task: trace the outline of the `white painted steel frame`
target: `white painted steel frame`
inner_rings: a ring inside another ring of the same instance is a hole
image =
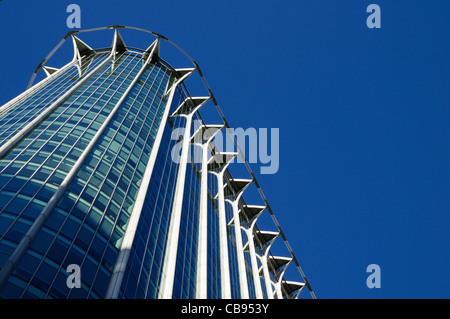
[[[180,116],[185,117],[186,121],[185,127],[183,135],[181,154],[176,184],[172,210],[169,223],[169,227],[165,251],[158,299],[172,299],[173,287],[175,278],[176,262],[182,210],[185,186],[186,171],[190,146],[192,119],[194,115],[211,97],[202,97],[192,98],[188,97],[174,113],[172,117]],[[189,110],[187,114],[181,113],[185,106],[193,102],[196,99],[200,100],[200,104],[195,104],[193,108]]]
[[[233,211],[233,222],[235,234],[236,244],[235,246],[236,248],[238,267],[239,280],[240,284],[241,298],[245,299],[249,299],[249,290],[246,271],[244,253],[244,248],[242,238],[240,221],[239,210],[239,201],[242,195],[245,190],[250,184],[251,180],[249,182],[244,188],[240,190],[234,195],[236,199],[232,200],[228,199],[225,200],[231,204]],[[262,298],[262,293],[259,297]]]
[[[283,279],[285,271],[287,270],[287,268],[293,260],[292,257],[271,256],[266,258],[267,266],[269,263],[269,259],[273,260],[273,264],[276,260],[280,260],[284,262],[279,268],[283,268],[280,273],[278,268],[273,270],[274,275],[276,275],[277,279],[277,281],[272,283],[275,289],[274,294],[278,299],[282,299],[283,297],[281,289],[281,283]]]
[[[247,236],[251,261],[251,266],[253,279],[255,286],[256,299],[263,299],[263,294],[258,267],[257,260],[257,256],[254,243],[253,228],[245,229]]]
[[[198,246],[197,265],[196,288],[196,299],[207,299],[207,281],[208,277],[207,273],[208,257],[208,204],[208,156],[210,143],[218,132],[223,128],[223,125],[203,125],[193,134],[191,143],[201,148],[202,154],[201,179],[200,205],[199,214],[199,223]],[[214,132],[205,138],[206,131],[210,130],[214,129]],[[202,135],[197,139],[198,134]]]
[[[250,254],[251,262],[252,274],[255,286],[256,298],[258,299],[262,299],[263,295],[261,283],[258,269],[257,258],[254,241],[254,237],[253,233],[256,222],[261,214],[265,211],[266,207],[264,206],[260,206],[261,210],[256,216],[249,220],[249,227],[247,228],[241,227],[245,232],[247,236],[248,242],[247,242]]]
[[[273,296],[274,292],[272,286],[272,281],[271,281],[269,272],[268,267],[268,255],[270,251],[270,248],[273,243],[278,237],[281,234],[277,233],[277,235],[271,240],[264,253],[262,256],[257,255],[261,261],[265,285],[266,290],[268,299],[273,299]]]
[[[228,166],[231,162],[238,154],[236,153],[228,153],[224,152],[222,153],[216,154],[210,159],[209,163],[216,161],[217,154],[218,156],[224,155],[225,163],[218,172],[210,171],[217,177],[218,199],[219,234],[220,267],[221,277],[221,294],[222,299],[232,299],[231,290],[231,284],[229,264],[228,243],[227,225],[225,207],[224,184],[224,174]]]

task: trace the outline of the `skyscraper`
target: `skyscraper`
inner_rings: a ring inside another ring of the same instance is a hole
[[[305,287],[315,297],[248,163],[244,161],[248,178],[233,177],[230,168],[238,156],[245,157],[237,144],[236,151],[221,150],[215,141],[218,134],[227,133],[229,126],[197,63],[172,42],[160,34],[133,27],[112,26],[69,32],[37,68],[26,91],[0,108],[0,298],[298,298]],[[192,67],[174,68],[162,58],[161,42],[171,45],[192,62]],[[125,29],[144,32],[154,37],[146,50],[126,45],[120,31]],[[49,67],[46,63],[71,38],[75,55],[72,60],[60,68]],[[82,39],[81,33],[111,32],[112,44],[105,48],[94,49]],[[207,94],[191,97],[188,83],[196,74]],[[209,123],[201,111],[205,108],[215,109],[222,123]],[[259,193],[259,203],[247,204],[243,197],[251,186]],[[261,227],[260,216],[269,216],[275,229],[265,230]],[[285,247],[286,255],[277,255],[275,242]],[[33,85],[36,75],[43,73],[47,77]],[[298,278],[293,280],[286,275],[293,268]]]

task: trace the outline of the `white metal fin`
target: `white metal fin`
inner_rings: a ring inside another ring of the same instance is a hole
[[[95,52],[91,47],[74,35],[72,35],[72,38],[74,46],[74,59],[81,59],[81,57],[88,54],[95,53]]]
[[[208,101],[211,100],[209,96],[205,97],[192,97],[186,98],[183,102],[172,115],[172,117],[184,115],[187,115],[194,111],[195,111]]]
[[[244,221],[246,217],[250,222],[253,218],[257,218],[266,208],[266,206],[256,205],[243,205],[243,209],[239,210],[241,221]]]
[[[89,63],[85,63],[85,67],[82,67],[82,58],[87,55],[94,54],[95,54],[95,52],[91,47],[74,35],[72,33],[72,37],[74,48],[74,60],[77,60],[77,66],[79,73],[79,77],[83,77],[82,76],[86,70],[92,60],[91,56],[90,59]]]
[[[214,137],[214,135],[220,131],[224,126],[225,125],[201,125],[197,130],[192,136],[191,139],[191,143],[196,143],[203,144]]]
[[[277,273],[283,266],[288,265],[289,265],[292,260],[292,257],[286,257],[269,255],[268,257],[268,261],[271,267],[271,270],[275,273]]]
[[[291,281],[283,280],[282,283],[283,288],[286,293],[295,297],[294,292],[298,290],[303,288],[305,285],[305,283],[301,282]]]
[[[165,94],[168,94],[173,87],[174,89],[174,84],[176,83],[180,83],[187,79],[189,76],[193,74],[196,70],[195,68],[184,68],[182,69],[175,69],[175,77],[172,83],[169,82],[167,85],[165,92]]]
[[[115,28],[114,37],[112,47],[112,52],[114,59],[116,55],[116,54],[125,52],[127,49],[124,41],[120,33],[117,28]]]
[[[255,246],[260,248],[267,244],[273,240],[275,240],[280,234],[279,232],[269,231],[265,231],[257,230],[256,229],[254,238]]]
[[[182,79],[184,80],[189,76],[195,71],[195,68],[184,68],[180,69],[175,69],[176,73],[176,78],[178,79]]]
[[[159,57],[160,53],[160,40],[158,37],[146,50],[143,54],[143,59],[146,60],[151,56],[151,59],[154,59]]]
[[[60,69],[52,67],[46,66],[44,66],[42,67],[47,76],[49,76],[59,70]]]
[[[224,186],[224,190],[225,196],[234,196],[238,197],[240,193],[244,191],[253,181],[252,179],[235,179],[231,178]]]
[[[91,55],[90,56],[84,57],[85,58],[81,60],[79,65],[80,73],[80,77],[84,75],[91,64],[95,56]],[[82,62],[84,63],[81,63]]]
[[[211,157],[208,163],[208,170],[211,171],[216,171],[216,172],[220,171],[230,164],[234,159],[234,158],[238,156],[238,153],[234,152],[218,152]]]

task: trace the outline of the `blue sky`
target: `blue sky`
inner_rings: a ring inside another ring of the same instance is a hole
[[[68,4],[75,3],[81,6],[81,25],[82,29],[118,24],[139,27],[161,33],[179,45],[198,62],[231,127],[280,128],[280,169],[275,175],[260,175],[258,165],[253,166],[258,180],[318,298],[449,298],[450,204],[449,152],[450,89],[449,1],[402,0],[392,1],[373,0],[259,1],[80,1],[19,1],[5,0],[0,3],[0,78],[0,105],[24,91],[35,68],[69,30],[66,25]],[[381,29],[368,29],[366,8],[373,2],[381,7]],[[381,270],[381,288],[368,289],[366,266],[377,263]]]

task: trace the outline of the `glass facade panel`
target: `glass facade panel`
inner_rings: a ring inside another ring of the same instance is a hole
[[[210,299],[217,299],[221,298],[221,292],[220,251],[219,226],[218,205],[217,198],[215,197],[218,192],[217,182],[217,178],[214,174],[209,174],[208,177],[208,232],[207,234],[208,238],[207,249],[208,253],[207,276],[207,297]]]
[[[41,251],[43,260],[55,260],[62,265],[66,261],[82,265],[84,260],[69,260],[74,256],[73,252],[79,249],[78,242],[87,242],[86,238],[79,238],[79,234],[85,234],[84,229],[93,228],[92,240],[78,255],[82,256],[93,250],[98,259],[96,263],[98,268],[103,267],[90,284],[91,290],[99,295],[94,286],[103,287],[102,276],[110,273],[114,265],[118,247],[117,242],[121,238],[139,186],[159,123],[153,114],[161,113],[165,106],[164,92],[170,73],[166,66],[152,64],[140,79],[148,86],[137,84],[131,91],[85,165],[81,169],[49,220],[36,241],[42,249],[46,228],[56,230],[54,242],[48,244],[45,251]],[[4,199],[0,216],[7,212],[18,215],[14,218],[4,218],[1,240],[7,240],[9,244],[18,242],[58,187],[77,159],[74,155],[80,155],[114,106],[113,99],[117,102],[143,65],[141,55],[129,53],[120,56],[113,69],[109,64],[100,70],[58,108],[34,131],[28,136],[7,156],[0,163],[3,173],[9,170],[12,174],[1,174],[5,182],[1,187],[0,194]],[[40,266],[31,272],[34,278],[39,276]],[[125,145],[129,148],[126,152],[118,153],[118,148]],[[22,268],[31,267],[22,263],[17,267],[16,274]],[[71,238],[65,245],[60,242],[60,238]],[[121,175],[125,176],[121,185],[117,185]],[[94,184],[89,182],[95,170]],[[116,224],[116,216],[122,213],[126,215],[118,219]],[[50,297],[52,289],[50,285],[46,290]],[[145,103],[136,103],[138,96]],[[69,153],[77,146],[79,152]],[[144,120],[150,120],[144,130]],[[30,294],[26,286],[22,292]],[[155,90],[151,89],[157,81],[158,85]]]
[[[241,298],[240,284],[239,279],[239,273],[237,257],[237,251],[234,225],[228,225],[227,227],[228,241],[227,239],[228,247],[229,263],[230,273],[231,295],[232,299],[237,299]],[[227,201],[225,204],[226,219],[227,223],[233,219],[233,210],[231,205]]]
[[[0,145],[2,144],[26,125],[31,120],[60,97],[63,93],[69,89],[80,79],[79,74],[79,69],[74,62],[69,65],[65,70],[54,76],[52,80],[39,90],[15,103],[11,109],[0,117]],[[92,57],[88,56],[84,57],[81,64],[83,68],[87,68],[85,72],[89,72],[108,57],[108,53],[102,53]]]
[[[184,299],[191,299],[195,298],[196,289],[198,241],[199,210],[201,179],[200,175],[201,163],[195,163],[192,155],[189,162],[188,160],[183,200],[183,213],[181,217],[181,221],[180,230],[174,286],[173,293],[173,298]],[[191,154],[194,155],[196,150],[194,146],[191,146]]]
[[[178,163],[172,160],[172,150],[174,146],[178,141],[171,139],[172,135],[172,126],[178,127],[183,126],[185,122],[183,118],[177,117],[172,120],[172,125],[166,125],[163,135],[142,211],[135,236],[120,293],[120,298],[157,298],[159,290],[158,289],[161,277],[161,272],[163,267],[164,253],[169,222],[178,170]],[[171,111],[174,111],[184,100],[184,94],[177,90],[172,102]]]

